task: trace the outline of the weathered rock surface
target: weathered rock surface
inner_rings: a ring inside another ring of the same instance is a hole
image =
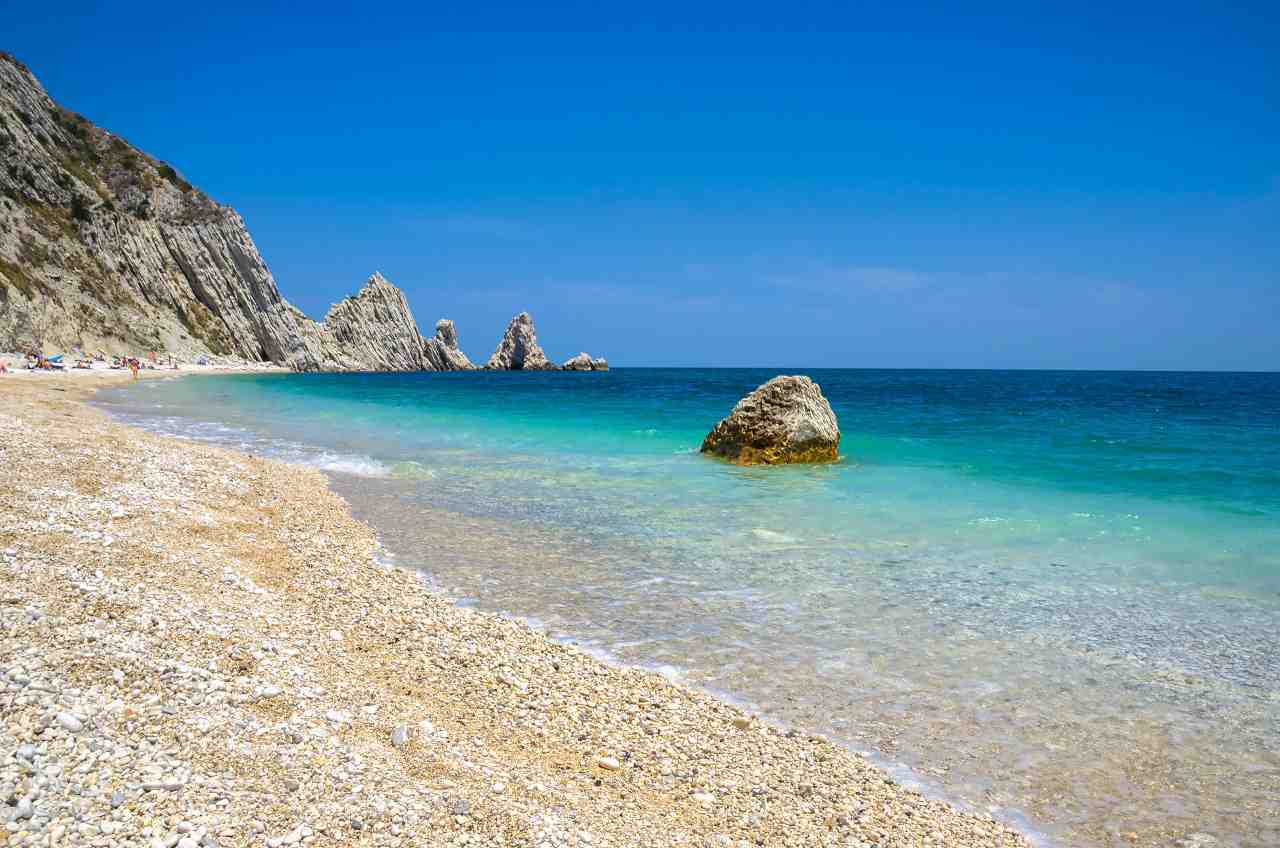
[[[557,366],[548,359],[537,341],[532,319],[528,312],[521,312],[511,320],[497,348],[484,367],[488,370],[556,370]]]
[[[402,292],[376,273],[359,293],[332,306],[322,322],[315,322],[285,300],[240,216],[189,184],[173,167],[135,148],[116,135],[57,105],[23,63],[0,51],[0,349],[95,352],[137,355],[151,350],[189,361],[199,356],[273,363],[299,370],[460,370],[474,367],[458,347],[453,322],[441,321],[434,339],[423,340]],[[533,370],[555,368],[538,346],[527,313],[514,319],[489,367]]]
[[[453,321],[441,318],[436,325],[436,335],[432,338],[423,340],[422,347],[424,366],[427,370],[444,371],[470,370],[475,368],[467,356],[460,350],[457,333]]]
[[[702,442],[701,451],[741,464],[768,464],[830,462],[837,459],[840,434],[834,413],[816,383],[806,376],[778,376],[760,386],[737,403],[729,416],[719,422]]]
[[[275,363],[301,370],[328,368],[380,369],[421,367],[420,343],[402,295],[384,281],[335,306],[321,327],[286,302],[239,215],[189,184],[177,171],[53,102],[29,70],[13,57],[0,53],[0,347],[133,353],[156,351],[190,359],[202,355]]]
[[[319,324],[300,314],[295,318],[300,331],[324,370],[397,371],[422,370],[424,362],[421,337],[403,293],[376,271],[358,293],[333,305]]]
[[[608,364],[606,359],[602,358],[594,358],[585,352],[581,352],[565,361],[561,367],[565,370],[586,371],[601,371],[608,370]]]

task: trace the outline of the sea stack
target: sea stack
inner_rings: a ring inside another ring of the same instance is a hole
[[[816,383],[806,376],[778,376],[761,385],[737,403],[728,417],[719,422],[703,441],[701,451],[742,465],[832,462],[837,460],[840,435],[835,415]]]
[[[424,339],[422,344],[424,369],[438,371],[454,371],[471,370],[476,368],[459,348],[457,332],[452,320],[441,319],[437,322],[435,336],[430,339]]]
[[[403,292],[375,271],[357,293],[334,304],[314,331],[302,321],[298,322],[305,341],[313,339],[319,341],[320,359],[328,369],[354,371],[413,371],[422,369],[421,337]]]
[[[603,358],[594,358],[585,352],[581,352],[563,363],[562,369],[572,371],[604,371],[609,370],[607,360]]]
[[[498,346],[484,367],[487,370],[557,370],[557,366],[548,359],[537,341],[532,319],[528,312],[521,312],[511,320]]]

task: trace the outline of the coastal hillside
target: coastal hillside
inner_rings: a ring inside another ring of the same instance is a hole
[[[0,348],[63,350],[76,349],[113,355],[153,351],[189,360],[202,356],[277,364],[297,370],[458,370],[471,365],[457,348],[451,322],[447,339],[422,339],[403,293],[376,272],[358,293],[333,305],[322,323],[314,321],[284,299],[241,217],[186,181],[176,169],[54,102],[25,64],[0,51]]]

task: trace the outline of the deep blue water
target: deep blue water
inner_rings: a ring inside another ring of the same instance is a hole
[[[1017,817],[1063,841],[1107,844],[1118,830],[1212,832],[1231,845],[1280,844],[1280,374],[809,370],[836,410],[842,432],[840,464],[744,470],[697,454],[702,436],[743,394],[782,370],[619,369],[606,373],[241,375],[146,383],[103,396],[115,413],[155,428],[323,467],[403,563],[423,568],[464,601],[529,617],[568,639],[741,698],[779,719],[816,727],[896,764],[950,798]]]

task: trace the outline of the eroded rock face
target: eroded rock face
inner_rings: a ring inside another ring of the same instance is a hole
[[[459,347],[457,332],[453,322],[448,319],[440,319],[436,325],[436,335],[432,338],[423,340],[423,349],[424,369],[438,371],[449,371],[470,370],[475,367]]]
[[[453,323],[442,320],[433,339],[422,340],[402,292],[376,273],[359,293],[334,305],[321,322],[314,321],[284,299],[240,216],[191,185],[172,167],[129,145],[125,140],[58,106],[22,62],[0,51],[0,349],[65,352],[75,348],[112,355],[155,352],[189,360],[201,356],[278,364],[298,370],[458,370],[474,367],[458,347]],[[515,317],[488,367],[511,369],[555,369],[538,346],[528,314]]]
[[[63,352],[75,347],[114,354],[154,351],[191,359],[201,355],[281,364],[301,371],[334,368],[380,369],[421,367],[420,343],[402,295],[386,282],[339,304],[320,326],[284,300],[241,217],[188,183],[175,169],[56,104],[22,62],[0,52],[0,337],[0,346]]]
[[[525,311],[514,317],[509,324],[497,348],[484,366],[486,370],[556,370],[557,366],[548,359],[537,341],[531,316]]]
[[[572,357],[561,366],[564,370],[587,371],[601,371],[608,370],[608,362],[603,358],[593,358],[585,352],[582,352]]]
[[[834,413],[816,383],[806,376],[778,376],[760,386],[737,403],[729,416],[719,422],[702,442],[701,451],[744,465],[828,462],[837,460],[840,434]]]
[[[320,367],[327,370],[364,371],[410,371],[423,369],[422,341],[404,294],[376,271],[356,295],[343,299],[329,309],[323,321],[317,324],[304,317],[298,320],[301,332],[318,347]]]

